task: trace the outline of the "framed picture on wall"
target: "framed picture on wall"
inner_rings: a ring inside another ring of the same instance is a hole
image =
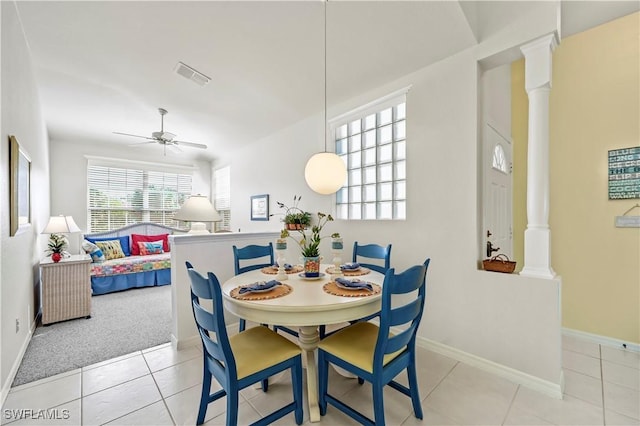
[[[9,154],[10,174],[9,178],[10,186],[10,236],[14,236],[22,230],[30,225],[30,169],[31,161],[29,157],[19,144],[16,137],[12,135],[9,138]]]
[[[269,221],[269,194],[264,194],[262,195],[257,195],[251,196],[251,220],[256,221]]]

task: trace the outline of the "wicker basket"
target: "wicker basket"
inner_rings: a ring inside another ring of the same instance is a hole
[[[504,254],[499,254],[489,259],[483,260],[483,266],[484,270],[496,272],[508,273],[512,273],[515,269],[516,263],[515,261],[510,261],[508,257]]]

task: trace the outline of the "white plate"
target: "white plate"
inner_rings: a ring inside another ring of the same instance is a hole
[[[337,287],[347,290],[362,290],[373,291],[367,287],[353,287],[345,286],[340,283],[336,281],[335,282]]]
[[[306,280],[317,280],[322,278],[326,275],[323,273],[319,273],[319,276],[317,277],[307,277],[304,272],[297,275],[299,276],[299,277]]]
[[[273,290],[280,285],[281,285],[279,282],[278,284],[271,286],[267,288],[261,289],[249,289],[249,290],[242,293],[240,294],[253,293],[261,293],[271,291]],[[250,287],[248,286],[243,286],[246,287]]]

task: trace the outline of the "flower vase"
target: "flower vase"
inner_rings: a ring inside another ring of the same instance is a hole
[[[62,257],[61,253],[56,253],[58,252],[54,253],[51,256],[52,261],[56,263],[60,261],[62,258]]]
[[[315,277],[319,277],[320,269],[320,256],[314,256],[312,257],[303,257],[303,264],[305,277],[313,278]]]

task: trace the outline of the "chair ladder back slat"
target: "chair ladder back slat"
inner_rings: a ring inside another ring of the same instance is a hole
[[[361,263],[361,265],[384,274],[390,267],[390,256],[392,245],[390,244],[385,247],[377,244],[371,244],[361,245],[356,241],[354,243],[352,261]],[[359,262],[358,257],[384,260],[384,266],[369,263]]]
[[[240,248],[234,245],[233,247],[234,259],[235,275],[273,265],[275,262],[273,248],[273,244],[270,242],[269,244],[264,246],[256,245],[250,245]],[[256,259],[260,259],[268,257],[269,259],[268,263],[264,260],[257,264],[247,265],[240,266],[240,260],[246,261]]]

